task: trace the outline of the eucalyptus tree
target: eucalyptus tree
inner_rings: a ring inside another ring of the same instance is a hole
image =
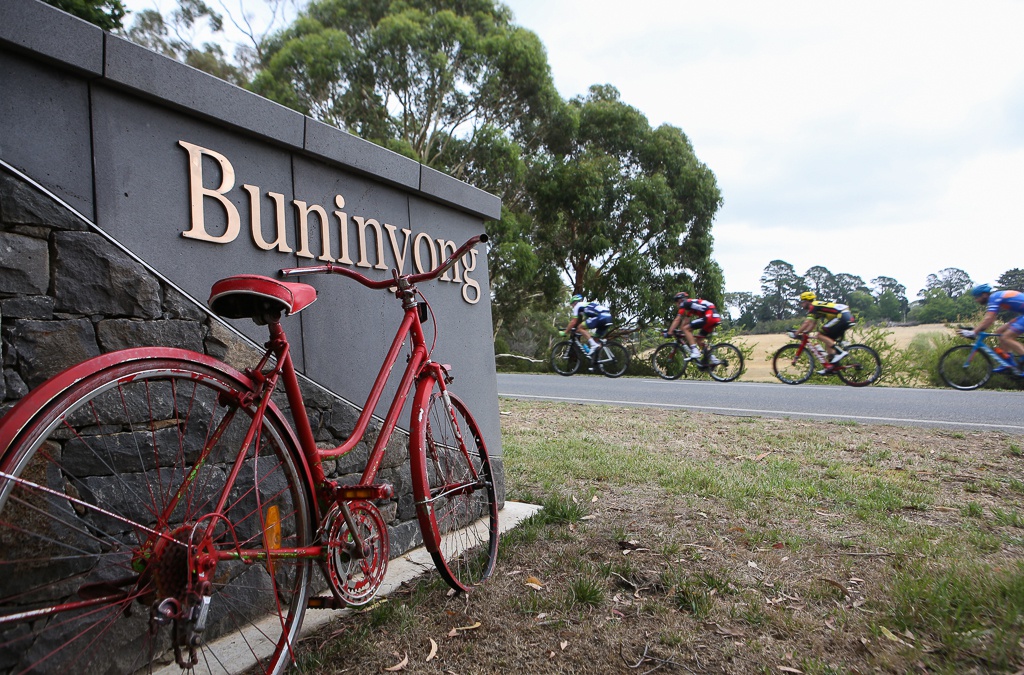
[[[926,291],[937,289],[943,291],[951,298],[957,298],[970,288],[972,281],[969,275],[961,269],[957,268],[944,268],[936,274],[929,274],[926,279],[926,287],[919,292],[919,296],[923,297],[927,297]]]
[[[659,318],[672,294],[682,289],[721,303],[724,282],[721,269],[711,258],[713,243],[711,231],[713,218],[722,201],[713,172],[697,158],[690,141],[680,129],[666,124],[653,129],[642,112],[622,101],[617,90],[609,85],[594,85],[585,96],[575,97],[554,121],[547,148],[536,160],[527,183],[536,225],[534,241],[542,254],[561,271],[573,291],[608,301],[617,314],[645,322]]]
[[[122,28],[122,22],[127,12],[122,0],[44,0],[49,4],[108,31],[118,30]]]
[[[505,132],[527,147],[538,141],[547,109],[559,100],[552,82],[544,48],[535,33],[513,24],[510,9],[493,0],[313,0],[291,26],[266,41],[260,71],[251,86],[257,92],[311,116],[463,179],[474,161],[483,161],[473,153],[489,153]]]
[[[1013,268],[1000,275],[996,282],[997,287],[1001,289],[1009,289],[1013,290],[1024,291],[1024,269],[1018,268]]]
[[[760,279],[763,300],[762,305],[767,316],[773,319],[785,319],[795,316],[799,308],[799,294],[808,289],[804,278],[797,274],[792,264],[782,260],[773,260],[766,266]]]

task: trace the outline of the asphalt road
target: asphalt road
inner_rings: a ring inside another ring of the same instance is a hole
[[[628,377],[616,379],[594,376],[563,377],[555,374],[514,374],[498,373],[497,378],[498,394],[504,397],[609,405],[687,409],[734,416],[764,416],[832,420],[851,420],[863,423],[949,428],[971,430],[995,430],[1024,435],[1024,392],[980,391],[965,392],[949,389],[917,389],[876,387],[856,388],[845,386],[799,385],[741,382],[725,383],[681,380],[675,381]]]

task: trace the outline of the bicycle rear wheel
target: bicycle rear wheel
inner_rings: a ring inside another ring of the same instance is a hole
[[[720,363],[714,365],[708,364],[707,369],[709,374],[713,379],[723,382],[730,382],[738,378],[742,372],[744,363],[741,351],[733,345],[726,343],[720,343],[712,346],[709,351],[709,356],[719,359]]]
[[[992,374],[992,363],[988,355],[981,351],[976,351],[973,345],[964,344],[955,346],[946,351],[940,358],[938,369],[942,379],[948,386],[961,390],[972,390],[985,386]]]
[[[451,587],[459,591],[470,591],[491,576],[497,555],[498,535],[497,495],[489,456],[478,425],[462,400],[441,389],[434,377],[421,380],[413,410],[411,465],[418,518],[425,543],[440,574]]]
[[[551,351],[550,362],[553,370],[559,374],[565,376],[570,376],[576,373],[581,366],[582,359],[579,348],[575,346],[571,341],[562,341],[555,344]]]
[[[682,348],[675,342],[663,344],[656,348],[651,358],[652,367],[661,378],[668,380],[679,379],[685,371],[689,363],[687,359],[689,351]]]
[[[809,351],[806,347],[800,352],[800,344],[792,343],[783,346],[775,354],[773,358],[773,372],[780,381],[789,384],[799,384],[805,382],[810,378],[813,371],[814,362]]]
[[[611,378],[617,378],[624,374],[628,368],[630,359],[628,350],[620,343],[613,341],[609,341],[599,348],[596,359],[598,367],[605,376]]]
[[[192,660],[212,672],[227,672],[247,663],[267,673],[280,673],[290,661],[306,604],[311,559],[266,558],[269,549],[311,546],[312,530],[308,496],[290,432],[274,408],[262,423],[252,449],[236,464],[252,413],[232,402],[245,383],[207,357],[132,359],[136,350],[114,365],[88,373],[90,361],[78,367],[83,376],[42,406],[6,448],[0,460],[0,645],[0,672],[107,673],[189,671]],[[217,560],[209,589],[190,596],[188,588],[202,552]],[[205,630],[190,610],[202,610],[200,598],[207,598]],[[233,462],[240,471],[233,485],[225,486]],[[214,516],[216,501],[226,494],[225,508]],[[220,637],[244,637],[230,648]],[[38,405],[30,393],[26,404]]]
[[[838,365],[837,373],[840,379],[848,385],[856,387],[868,386],[878,380],[881,374],[881,362],[877,353],[871,348],[865,345],[856,344],[846,347],[848,353]]]

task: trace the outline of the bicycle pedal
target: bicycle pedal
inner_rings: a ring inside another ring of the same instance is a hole
[[[313,596],[308,599],[307,604],[307,609],[332,609],[334,610],[347,608],[345,607],[349,606],[332,596]]]
[[[391,499],[394,494],[394,490],[393,486],[387,483],[380,484],[347,486],[339,485],[335,485],[332,490],[332,495],[335,501],[362,500],[376,500]]]

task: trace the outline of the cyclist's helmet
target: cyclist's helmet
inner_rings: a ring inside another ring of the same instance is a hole
[[[678,302],[685,299],[689,298],[689,294],[685,292],[680,292],[674,295],[674,302]]]
[[[799,297],[800,301],[803,302],[805,301],[812,302],[816,300],[816,294],[812,291],[806,291],[801,293]]]
[[[987,283],[983,283],[975,286],[971,291],[971,295],[975,298],[977,298],[984,294],[990,293],[994,290],[991,285]]]
[[[569,304],[572,305],[583,301],[583,296],[579,294],[573,294],[569,300]]]

